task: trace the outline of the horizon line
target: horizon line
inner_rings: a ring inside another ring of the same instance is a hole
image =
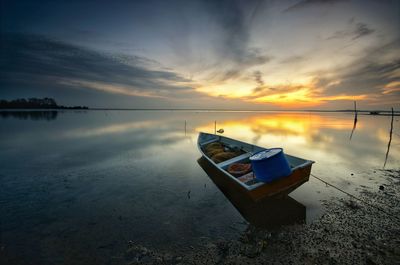
[[[355,112],[355,109],[335,109],[331,110],[315,109],[273,109],[269,110],[255,109],[231,109],[225,108],[227,109],[221,108],[119,108],[97,107],[93,108],[89,107],[86,109],[76,109],[70,108],[72,109],[56,108],[8,108],[0,109],[0,111],[9,111],[16,110],[14,111],[23,110],[112,110],[133,111],[137,110],[142,111],[159,111],[163,110],[172,111],[217,111],[248,112]],[[356,112],[370,112],[387,113],[391,113],[391,110],[373,109],[367,110],[369,109],[361,109]],[[393,110],[394,113],[400,113],[400,110]]]

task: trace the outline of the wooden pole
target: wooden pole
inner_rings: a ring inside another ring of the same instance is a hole
[[[387,151],[385,156],[385,160],[383,168],[385,168],[387,161],[390,149],[390,147],[392,139],[393,127],[394,113],[393,106],[391,109],[391,124],[389,136],[389,140],[387,148]]]
[[[355,114],[354,118],[354,122],[352,132],[351,130],[350,141],[352,138],[352,136],[356,128],[357,122],[357,114],[356,101],[354,101],[354,110]]]
[[[357,122],[357,114],[356,101],[354,101],[355,115],[355,119]]]

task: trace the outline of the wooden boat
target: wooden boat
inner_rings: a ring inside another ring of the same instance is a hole
[[[222,173],[220,176],[220,184],[225,185],[239,193],[250,198],[254,201],[259,201],[265,198],[277,197],[281,197],[285,196],[309,180],[312,164],[315,162],[297,157],[285,154],[286,157],[292,170],[292,174],[269,183],[264,183],[253,177],[249,178],[252,172],[244,174],[243,176],[235,175],[235,176],[228,172],[228,168],[235,163],[250,163],[250,156],[267,148],[257,146],[219,135],[210,134],[201,132],[198,137],[198,148],[204,158],[208,160],[210,164]],[[207,155],[206,149],[213,143],[220,143],[226,151],[230,153],[234,153],[234,156],[224,161],[216,160],[215,156]]]
[[[306,218],[306,208],[305,206],[289,196],[286,196],[282,198],[270,197],[257,201],[253,201],[250,197],[244,196],[239,192],[225,183],[226,176],[208,161],[203,155],[202,157],[197,160],[198,163],[214,183],[232,204],[240,213],[246,221],[255,226],[261,228],[273,228],[285,225],[304,223]]]

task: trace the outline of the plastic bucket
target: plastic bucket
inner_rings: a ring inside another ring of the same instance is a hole
[[[292,171],[286,158],[283,152],[283,148],[270,148],[272,149],[267,149],[259,152],[251,156],[250,159],[252,166],[253,171],[257,179],[263,182],[271,182],[277,179],[285,177],[291,175]]]

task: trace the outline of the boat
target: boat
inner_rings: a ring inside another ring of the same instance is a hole
[[[255,227],[262,228],[271,229],[285,225],[300,224],[305,223],[306,217],[306,207],[302,204],[289,196],[281,198],[271,197],[273,198],[266,198],[255,202],[249,196],[244,196],[239,192],[231,188],[223,181],[225,178],[224,174],[209,162],[206,158],[202,156],[197,161],[200,166],[214,183],[231,203],[239,212],[245,220]]]
[[[210,164],[214,168],[220,172],[218,179],[219,184],[225,186],[230,190],[256,202],[264,199],[273,198],[281,198],[286,196],[291,192],[309,180],[312,165],[314,161],[309,160],[285,154],[287,160],[292,171],[289,176],[283,177],[268,183],[258,180],[251,171],[247,172],[244,171],[238,174],[231,170],[233,165],[238,165],[250,164],[250,157],[254,154],[268,149],[219,135],[200,132],[197,141],[199,151],[202,155]],[[222,156],[217,157],[206,150],[209,146],[222,146],[224,150],[228,155],[224,157]]]

